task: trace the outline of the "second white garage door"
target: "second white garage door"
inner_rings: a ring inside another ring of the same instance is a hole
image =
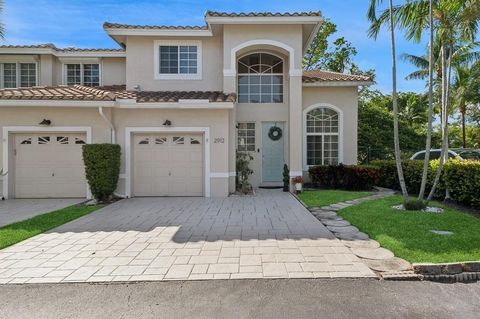
[[[203,173],[204,169],[203,154],[204,147],[202,134],[186,134],[177,133],[173,134],[141,134],[135,135],[133,140],[134,162],[133,190],[135,196],[203,196],[203,181],[204,183]]]

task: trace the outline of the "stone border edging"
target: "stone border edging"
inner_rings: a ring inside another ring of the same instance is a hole
[[[480,261],[474,261],[470,262],[442,263],[438,264],[428,263],[414,263],[413,268],[415,273],[420,274],[427,280],[443,282],[456,282],[473,281],[480,280]]]

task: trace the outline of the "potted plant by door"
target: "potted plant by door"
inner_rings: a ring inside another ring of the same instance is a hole
[[[292,178],[292,183],[295,187],[296,192],[299,193],[302,191],[302,188],[304,181],[302,176],[297,176]]]

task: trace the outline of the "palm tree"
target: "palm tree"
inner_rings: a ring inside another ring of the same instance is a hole
[[[454,100],[458,107],[460,113],[461,119],[462,143],[462,147],[465,148],[467,147],[466,138],[466,119],[467,107],[470,101],[470,92],[474,91],[476,86],[476,81],[479,81],[480,75],[480,62],[473,65],[469,64],[457,65],[455,67],[455,77],[453,87],[453,94]]]
[[[453,53],[455,48],[465,43],[472,43],[478,31],[478,25],[480,17],[480,0],[438,0],[434,1],[424,0],[411,0],[402,5],[397,6],[392,9],[383,11],[370,27],[369,34],[373,36],[378,34],[382,25],[391,23],[391,19],[392,11],[397,20],[398,26],[405,30],[407,39],[412,39],[416,41],[420,41],[425,30],[431,21],[431,16],[436,26],[435,30],[435,34],[440,47],[439,53],[441,70],[441,81],[442,145],[442,154],[439,166],[436,173],[434,183],[427,200],[431,199],[438,184],[443,167],[448,155],[448,114],[450,95],[450,87],[452,68]]]
[[[390,38],[391,45],[392,65],[392,100],[393,108],[394,130],[394,148],[398,179],[404,200],[405,201],[408,196],[408,192],[404,177],[401,159],[401,153],[399,140],[398,113],[398,104],[397,81],[396,56],[395,33],[395,22],[393,0],[389,0],[389,16]],[[377,22],[376,11],[377,4],[381,4],[383,0],[371,0],[369,9],[367,15],[372,24]]]
[[[2,40],[5,39],[5,31],[4,24],[0,22],[0,37]],[[2,0],[0,0],[0,16],[3,12],[4,4],[4,1]]]
[[[433,10],[433,0],[430,0],[429,5],[429,27],[430,31],[429,34],[429,48],[428,71],[428,77],[429,75],[428,84],[428,111],[427,128],[426,147],[426,151],[425,155],[422,175],[421,186],[419,191],[418,200],[423,202],[426,185],[428,177],[428,173],[430,160],[431,140],[432,135],[433,101],[433,90],[434,82],[433,84],[434,76],[433,78],[434,68],[434,33]]]

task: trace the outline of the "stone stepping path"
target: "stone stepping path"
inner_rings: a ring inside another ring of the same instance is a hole
[[[407,271],[413,269],[410,263],[400,258],[394,257],[389,259],[383,260],[363,260],[369,268],[375,271],[382,272],[396,272]]]
[[[327,224],[327,228],[331,231],[337,233],[358,233],[359,231],[359,229],[357,227],[353,226],[328,226]]]
[[[364,259],[379,260],[383,260],[390,259],[394,257],[394,254],[390,251],[384,248],[379,247],[381,248],[374,248],[376,249],[368,248],[352,248],[350,249],[353,253],[359,257]]]
[[[403,259],[394,256],[393,252],[381,247],[377,241],[370,239],[368,235],[360,231],[357,227],[353,226],[335,213],[339,210],[368,201],[379,199],[393,195],[394,191],[382,190],[373,195],[357,199],[334,204],[320,208],[316,207],[310,209],[311,213],[331,231],[355,255],[361,259],[370,269],[378,273],[383,279],[398,280],[406,279],[409,280],[418,280],[418,276],[413,273],[411,264]]]
[[[377,241],[370,239],[366,240],[343,240],[341,241],[345,244],[344,245],[350,248],[368,248],[373,249],[378,248],[381,246],[380,245]]]

